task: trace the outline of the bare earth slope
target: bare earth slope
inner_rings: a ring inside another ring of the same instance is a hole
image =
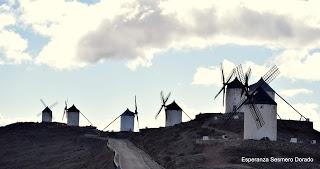
[[[107,149],[107,145],[105,140],[96,139],[84,137],[84,134],[95,134],[95,129],[87,127],[69,127],[64,124],[56,123],[16,123],[0,128],[0,169],[33,169],[37,168],[46,169],[110,169],[114,168],[113,163],[113,152]]]
[[[242,140],[242,123],[236,120],[227,126],[222,125],[221,121],[208,118],[204,119],[197,119],[190,122],[184,123],[171,127],[155,129],[144,129],[139,133],[125,134],[121,137],[127,137],[135,144],[149,154],[156,161],[167,169],[217,169],[240,169],[245,168],[268,169],[316,169],[320,168],[320,148],[319,144],[313,145],[308,142],[294,144],[285,139],[293,136],[302,137],[305,139],[310,138],[319,139],[319,132],[307,129],[294,130],[289,126],[283,127],[279,121],[278,136],[280,141],[274,142],[266,141]],[[241,162],[241,157],[282,157],[286,158],[303,157],[311,157],[315,160],[311,163],[286,163],[282,162],[276,163],[245,163]],[[201,141],[202,136],[209,136],[215,139],[208,141]],[[228,137],[226,140],[221,138],[225,133]]]

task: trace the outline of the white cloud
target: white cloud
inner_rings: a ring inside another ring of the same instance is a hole
[[[37,58],[36,62],[58,68],[71,68],[104,61],[110,59],[124,59],[129,61],[128,65],[132,70],[139,66],[151,66],[154,55],[160,52],[164,52],[169,49],[196,48],[229,43],[234,43],[244,45],[263,45],[267,47],[288,49],[295,48],[301,49],[305,48],[309,49],[319,46],[320,32],[320,15],[315,7],[320,3],[316,1],[301,2],[297,1],[274,2],[238,1],[205,1],[187,2],[179,0],[165,1],[130,0],[126,1],[102,1],[91,5],[87,5],[76,1],[25,0],[20,2],[21,22],[30,26],[37,32],[44,36],[48,36],[51,40],[42,50]],[[290,7],[286,4],[290,2]]]
[[[0,56],[3,55],[3,56],[0,60],[0,64],[7,63],[20,63],[25,60],[31,60],[31,57],[26,51],[28,44],[27,40],[23,39],[19,34],[9,28],[9,26],[13,26],[17,23],[16,18],[14,14],[11,10],[10,4],[11,6],[13,2],[8,2],[8,4],[6,3],[0,5]]]
[[[195,74],[194,73],[192,84],[195,85],[209,85],[222,86],[220,65],[215,65],[217,66],[212,66],[211,68],[205,67],[198,67]],[[243,71],[248,71],[246,70],[250,67],[252,70],[252,74],[250,79],[248,80],[251,82],[255,82],[261,78],[268,70],[267,66],[263,65],[259,65],[254,63],[250,61],[246,61],[246,62],[242,64],[243,68]],[[232,69],[236,67],[236,64],[228,60],[223,60],[222,65],[223,63],[224,69],[225,78],[227,78],[232,70]]]
[[[217,66],[212,66],[211,68],[201,67],[197,68],[195,75],[194,73],[192,84],[195,85],[211,85],[220,86],[222,85],[221,74],[220,65],[215,65]],[[224,67],[224,73],[226,79],[230,74],[232,70],[235,66],[235,64],[227,60],[224,60],[222,63]]]
[[[0,33],[0,52],[2,52],[6,58],[7,61],[10,62],[12,61],[16,63],[20,63],[25,60],[31,60],[31,57],[26,51],[28,44],[29,43],[18,34],[12,31],[5,30],[1,30]]]
[[[301,80],[320,81],[320,76],[317,72],[318,66],[319,68],[320,58],[320,52],[315,52],[311,53],[307,50],[303,50],[293,49],[291,50],[286,50],[279,55],[276,59],[276,62],[281,70],[281,74],[285,77],[292,79],[299,80]]]
[[[16,23],[15,17],[9,14],[0,14],[0,30],[7,26],[15,24],[15,21]]]
[[[303,88],[299,88],[297,89],[291,89],[281,90],[281,94],[284,96],[288,97],[292,97],[300,94],[309,94],[313,93],[313,91],[308,89]]]

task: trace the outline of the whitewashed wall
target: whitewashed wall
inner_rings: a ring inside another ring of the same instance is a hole
[[[134,116],[121,116],[121,124],[120,131],[134,131]]]
[[[52,113],[46,112],[42,112],[42,122],[52,122]]]
[[[172,126],[176,124],[178,124],[182,122],[182,111],[180,110],[167,110],[165,111],[166,115],[166,122],[165,126],[167,127],[168,126]]]
[[[79,112],[67,112],[67,125],[72,126],[79,126]]]
[[[264,126],[263,126],[259,129],[257,128],[256,123],[249,110],[249,109],[248,105],[245,105],[244,110],[244,139],[250,139],[259,140],[263,138],[264,137],[268,137],[270,140],[275,141],[277,140],[277,106],[275,105],[262,104],[258,104],[256,105],[259,109],[265,122]]]
[[[225,109],[225,113],[228,113],[233,112],[233,107],[238,105],[241,100],[242,97],[245,97],[245,92],[241,98],[241,94],[242,90],[241,88],[229,88],[229,89],[227,88],[226,92]],[[240,111],[239,109],[238,111]]]

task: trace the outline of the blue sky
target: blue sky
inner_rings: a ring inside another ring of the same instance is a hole
[[[184,3],[180,1],[152,3],[140,0],[124,2],[100,1],[0,1],[0,74],[1,92],[0,101],[1,126],[18,121],[40,121],[40,117],[35,116],[44,108],[38,99],[43,98],[48,105],[58,100],[58,105],[53,109],[55,121],[61,121],[65,98],[69,98],[69,104],[74,104],[100,129],[128,108],[134,109],[134,95],[137,95],[141,126],[155,127],[164,125],[164,113],[155,121],[154,116],[160,106],[160,91],[172,92],[170,102],[174,100],[192,117],[201,112],[223,112],[220,99],[212,100],[220,86],[219,64],[223,63],[228,72],[234,65],[241,64],[246,68],[249,66],[253,69],[252,84],[274,64],[279,66],[281,75],[271,83],[272,87],[281,94],[306,116],[315,122],[315,126],[320,130],[319,106],[320,92],[318,88],[320,77],[316,72],[320,59],[319,45],[320,39],[320,19],[316,9],[311,8],[318,2],[293,2],[291,10],[280,7],[286,4],[262,5],[253,1],[199,2],[195,4]],[[278,100],[278,112],[284,118],[299,119],[292,110],[282,102]],[[120,127],[118,121],[109,128],[116,130]],[[82,117],[80,125],[87,125],[86,121]],[[295,24],[295,20],[304,21],[299,24]],[[304,11],[306,7],[310,7],[309,11]],[[231,11],[234,13],[224,14]]]

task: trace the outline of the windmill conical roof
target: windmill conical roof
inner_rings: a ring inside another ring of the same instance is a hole
[[[263,90],[267,91],[268,92],[276,92],[268,85],[270,84],[267,84],[261,77],[260,80],[257,82],[249,86],[249,88],[251,91],[256,90],[257,87],[261,86]],[[262,83],[262,85],[259,84]]]
[[[134,116],[135,114],[127,108],[125,112],[120,115],[122,116]]]
[[[263,87],[259,87],[257,90],[257,93],[253,96],[252,100],[254,104],[262,104],[277,105],[277,103],[268,95],[264,89],[261,88]],[[248,101],[245,103],[247,104],[250,102]]]
[[[81,112],[74,106],[76,105],[72,105],[71,107],[66,110],[69,112]]]
[[[48,107],[47,107],[41,112],[47,112],[52,113],[51,109]]]
[[[227,88],[242,88],[243,84],[241,83],[237,77],[233,80],[233,81],[227,84]]]
[[[172,103],[166,106],[166,110],[182,110],[181,107],[180,108],[174,100]]]

